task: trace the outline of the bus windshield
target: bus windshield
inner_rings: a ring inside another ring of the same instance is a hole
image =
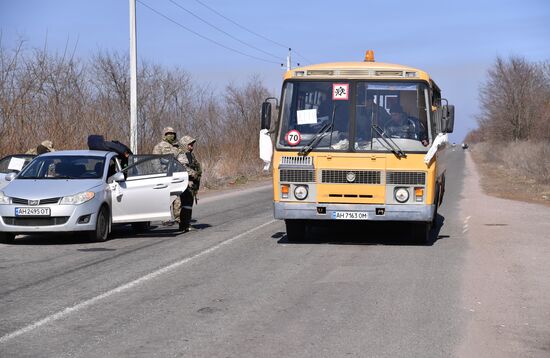
[[[308,145],[320,132],[322,137],[315,140],[315,147],[311,150],[332,151],[363,151],[388,152],[392,150],[387,141],[393,142],[404,151],[426,152],[432,139],[429,123],[428,85],[417,82],[343,81],[287,81],[284,86],[280,128],[277,146],[282,149],[299,148]]]

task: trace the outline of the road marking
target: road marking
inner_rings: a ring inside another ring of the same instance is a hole
[[[0,344],[8,341],[16,337],[29,332],[41,326],[60,319],[70,314],[78,311],[99,301],[115,294],[120,293],[159,276],[175,269],[197,258],[204,256],[253,232],[269,225],[278,220],[272,220],[267,222],[220,243],[203,251],[157,270],[139,278],[123,285],[117,287],[102,294],[62,310],[13,332],[0,337]]]

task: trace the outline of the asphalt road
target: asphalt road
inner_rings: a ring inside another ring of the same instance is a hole
[[[158,227],[147,234],[136,236],[121,228],[108,243],[90,243],[76,236],[21,237],[12,245],[0,245],[0,357],[431,357],[550,356],[550,264],[546,263],[550,250],[548,208],[486,197],[479,189],[476,170],[462,149],[448,150],[447,193],[431,246],[417,246],[410,240],[407,226],[357,223],[314,228],[304,242],[290,244],[286,241],[283,222],[272,219],[271,187],[261,187],[203,198],[194,212],[198,231],[177,235],[171,228]]]

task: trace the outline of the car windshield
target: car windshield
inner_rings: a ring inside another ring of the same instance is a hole
[[[40,156],[23,169],[17,178],[20,179],[98,179],[103,177],[105,158],[94,156],[64,156]]]
[[[419,82],[395,82],[346,80],[328,81],[302,81],[287,81],[284,86],[281,113],[281,120],[277,143],[278,148],[301,150],[304,146],[311,150],[392,152],[392,148],[387,143],[394,144],[403,151],[426,152],[433,137],[429,125],[429,98],[427,85]],[[308,148],[313,141],[313,148]]]

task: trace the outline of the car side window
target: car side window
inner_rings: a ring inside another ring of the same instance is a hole
[[[150,156],[143,156],[139,157],[135,156],[130,158],[131,165],[124,169],[126,170],[128,179],[129,178],[141,176],[165,176],[169,175],[170,168],[175,160],[172,155],[152,155]]]
[[[116,163],[113,157],[109,162],[108,172],[107,177],[108,178],[115,174],[117,171]]]

